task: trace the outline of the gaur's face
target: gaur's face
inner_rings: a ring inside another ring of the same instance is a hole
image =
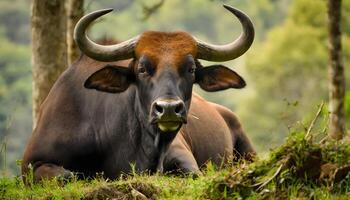
[[[193,83],[199,84],[201,88],[207,91],[214,91],[223,90],[229,88],[241,88],[245,86],[245,82],[238,74],[226,67],[219,65],[204,67],[195,59],[197,48],[196,44],[192,37],[182,32],[176,33],[147,32],[141,36],[135,49],[135,56],[128,68],[109,65],[91,75],[85,83],[85,87],[113,93],[124,92],[133,83],[137,89],[137,95],[135,99],[140,110],[148,119],[144,121],[162,133],[176,133],[187,120],[187,116],[191,100]]]
[[[144,111],[149,113],[149,122],[157,126],[158,129],[163,132],[174,132],[178,131],[183,123],[186,123],[187,115],[190,104],[193,83],[195,82],[195,74],[196,66],[195,61],[191,55],[184,56],[180,61],[175,62],[171,60],[166,60],[162,61],[152,60],[148,55],[142,55],[135,63],[136,83],[140,99],[140,103]]]

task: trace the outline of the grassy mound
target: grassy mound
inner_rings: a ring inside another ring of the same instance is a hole
[[[269,159],[258,161],[249,165],[242,164],[235,168],[230,169],[229,176],[221,177],[221,180],[216,180],[219,193],[215,193],[212,197],[224,197],[234,195],[244,198],[255,197],[262,199],[266,198],[281,199],[297,198],[314,199],[327,199],[331,198],[344,199],[350,199],[350,141],[317,143],[310,139],[306,139],[304,133],[293,133],[287,140],[285,144],[270,153]]]
[[[82,181],[74,180],[68,183],[64,184],[57,180],[50,181],[30,187],[25,187],[20,178],[6,178],[0,179],[0,199],[118,199],[295,199],[350,199],[350,142],[346,141],[338,142],[315,142],[311,139],[306,137],[304,133],[293,133],[288,138],[285,144],[271,152],[268,159],[258,160],[252,163],[241,162],[222,169],[217,169],[209,163],[204,171],[204,175],[197,178],[189,177],[177,177],[157,174],[153,175],[131,175],[116,181],[97,179],[89,181]]]

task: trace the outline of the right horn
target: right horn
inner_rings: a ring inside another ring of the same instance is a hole
[[[100,45],[95,43],[88,38],[86,34],[86,30],[89,25],[95,20],[100,17],[112,11],[114,9],[102,9],[104,10],[99,10],[88,14],[81,18],[78,22],[75,27],[74,34],[74,39],[82,52],[88,56],[96,60],[101,61],[115,61],[127,59],[134,57],[134,48],[138,40],[138,36],[118,44],[112,45]]]
[[[254,39],[254,27],[250,19],[246,14],[241,11],[237,9],[227,5],[222,5],[237,17],[242,25],[243,31],[238,39],[237,39],[231,43],[224,45],[217,45],[209,44],[199,40],[199,39],[195,38],[197,42],[198,47],[198,51],[197,58],[210,61],[216,61],[221,62],[225,61],[232,60],[244,54],[248,50],[252,43]]]

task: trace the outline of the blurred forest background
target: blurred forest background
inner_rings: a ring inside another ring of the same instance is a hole
[[[113,7],[115,11],[101,19],[90,31],[91,36],[96,40],[100,38],[115,38],[119,40],[124,40],[132,37],[146,30],[155,30],[166,31],[185,30],[202,39],[210,42],[223,44],[237,37],[241,31],[240,25],[236,19],[222,7],[223,2],[245,11],[252,19],[256,28],[256,39],[250,50],[242,57],[232,62],[225,63],[245,78],[247,82],[247,87],[240,90],[229,90],[221,92],[211,93],[204,92],[197,88],[195,90],[207,99],[229,107],[239,116],[245,129],[260,155],[281,144],[289,131],[297,129],[307,128],[321,102],[328,102],[327,80],[328,52],[326,1],[320,0],[167,0],[157,11],[145,19],[144,6],[156,4],[159,0],[144,1],[140,0],[86,0],[84,8],[86,14],[97,9]],[[15,161],[21,159],[25,145],[32,131],[32,87],[30,27],[30,0],[1,0],[0,5],[0,156],[1,171],[5,171],[9,174],[18,174],[19,171]],[[343,0],[343,12],[342,21],[344,60],[346,79],[346,116],[348,129],[350,124],[350,11],[350,0]],[[320,128],[327,128],[327,118],[325,118]]]

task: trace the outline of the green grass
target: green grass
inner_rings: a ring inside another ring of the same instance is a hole
[[[190,199],[345,199],[350,199],[350,174],[345,175],[350,169],[344,170],[350,163],[350,143],[346,141],[340,142],[328,142],[321,144],[310,139],[305,139],[305,133],[294,133],[289,136],[284,145],[270,152],[269,157],[252,163],[240,162],[219,170],[209,163],[203,171],[203,175],[196,178],[189,176],[179,177],[159,174],[151,175],[145,174],[124,176],[121,180],[111,181],[100,178],[90,181],[74,180],[65,184],[57,180],[48,181],[41,184],[35,184],[30,187],[25,186],[20,178],[0,178],[0,199],[113,199]],[[324,170],[325,165],[331,166],[331,170]]]

